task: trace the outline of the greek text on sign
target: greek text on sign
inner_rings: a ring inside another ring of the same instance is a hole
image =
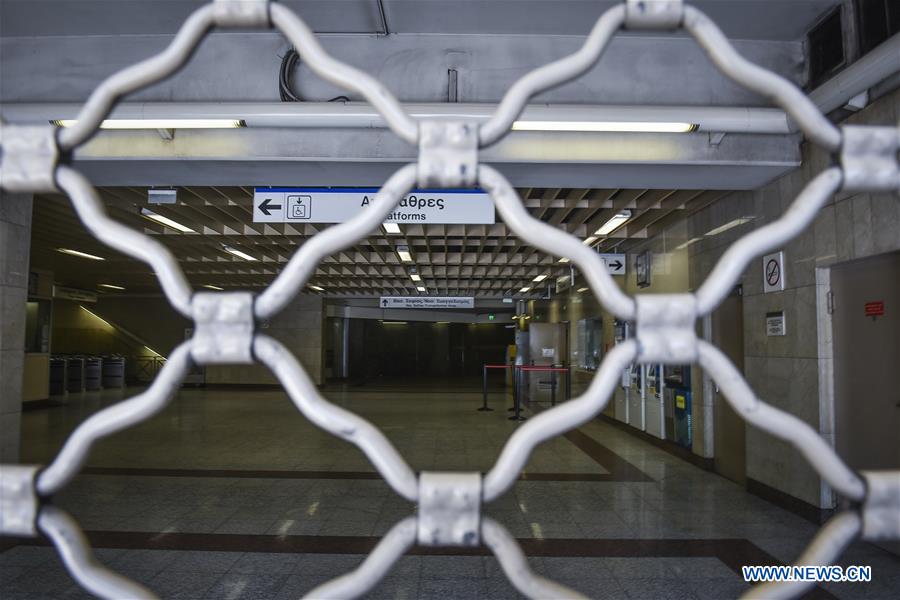
[[[785,317],[783,312],[771,312],[766,314],[766,336],[786,336],[786,330]]]
[[[883,316],[885,314],[884,301],[873,301],[871,302],[866,302],[864,306],[865,314],[866,317],[872,317],[874,321],[874,319],[879,316]]]
[[[474,297],[445,297],[418,296],[414,297],[380,297],[380,308],[441,309],[469,309],[474,308]]]
[[[785,286],[785,279],[783,251],[763,256],[763,288],[765,293],[780,291],[784,290]]]
[[[626,265],[625,254],[613,253],[601,253],[600,256],[606,265],[608,273],[611,275],[626,275]]]
[[[256,188],[254,192],[253,222],[296,223],[341,223],[349,220],[374,202],[378,188]],[[490,196],[481,190],[415,190],[404,197],[383,222],[403,224],[495,224],[495,210]]]

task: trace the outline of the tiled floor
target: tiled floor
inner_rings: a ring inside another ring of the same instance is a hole
[[[168,598],[296,598],[322,582],[354,568],[391,525],[415,509],[391,491],[358,449],[312,426],[279,390],[185,390],[158,417],[97,444],[86,471],[53,501],[73,514],[90,536],[101,561]],[[724,598],[736,596],[746,587],[735,570],[748,561],[791,561],[816,531],[815,526],[612,426],[598,421],[540,446],[512,490],[485,510],[520,540],[535,570],[595,598]],[[517,424],[508,420],[503,392],[491,393],[494,412],[479,412],[480,386],[458,385],[446,391],[378,382],[364,387],[329,387],[325,396],[377,424],[415,470],[488,470]],[[403,598],[509,598],[518,596],[489,555],[425,555],[414,549],[391,572],[370,597]],[[20,544],[0,553],[0,599],[87,597],[74,585],[51,548]],[[66,405],[23,414],[23,462],[44,463],[53,458],[68,432],[88,415],[123,396],[106,392],[71,398]],[[869,584],[827,585],[828,592],[839,598],[900,598],[900,559],[873,546],[857,542],[845,555],[843,563],[872,565],[875,581]]]

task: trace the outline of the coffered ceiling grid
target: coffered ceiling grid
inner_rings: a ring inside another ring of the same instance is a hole
[[[471,295],[488,298],[516,295],[521,287],[533,287],[530,295],[537,296],[558,276],[568,272],[568,266],[528,245],[512,234],[502,222],[480,225],[400,225],[400,234],[387,234],[381,229],[356,245],[326,259],[317,268],[311,283],[324,288],[327,296],[417,295],[416,286],[424,286],[430,295]],[[194,287],[212,285],[226,289],[261,288],[269,284],[300,244],[330,225],[310,224],[252,223],[252,187],[179,187],[177,205],[148,205],[146,188],[117,187],[100,189],[109,213],[126,225],[148,233],[173,250]],[[527,188],[518,190],[528,210],[534,216],[584,240],[623,208],[633,211],[629,222],[596,243],[598,250],[623,252],[730,192],[724,191],[680,190]],[[112,251],[87,233],[63,195],[40,195],[34,204],[32,254],[35,267],[52,269],[61,284],[93,290],[99,282],[125,287],[127,292],[141,293],[158,291],[154,275],[142,264]],[[148,208],[198,232],[184,234],[140,216],[140,208]],[[104,257],[106,261],[94,261],[60,254],[56,248],[69,248]],[[404,264],[395,251],[401,244],[409,247],[415,261]],[[259,259],[251,262],[225,252],[224,246],[233,247]],[[409,278],[414,266],[423,281],[418,283]],[[549,277],[537,285],[532,280],[541,273]]]

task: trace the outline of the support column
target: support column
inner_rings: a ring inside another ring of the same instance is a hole
[[[32,195],[0,192],[0,463],[18,463],[19,454],[24,358],[24,345],[32,211]]]

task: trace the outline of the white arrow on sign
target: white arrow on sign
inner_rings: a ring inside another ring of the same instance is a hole
[[[624,253],[601,253],[600,256],[606,265],[608,273],[611,275],[626,275],[626,261]]]

